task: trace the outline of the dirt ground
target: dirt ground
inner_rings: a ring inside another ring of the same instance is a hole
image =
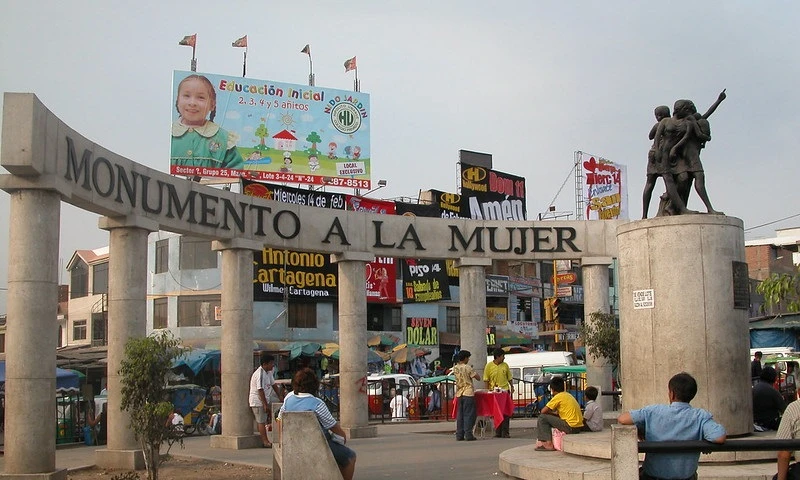
[[[228,463],[197,459],[187,459],[173,457],[161,464],[159,471],[159,480],[245,480],[271,478],[271,469],[264,467],[255,467],[239,465]],[[113,480],[115,475],[124,480],[131,480],[135,477],[123,476],[127,472],[123,470],[112,470],[95,467],[68,473],[68,480]],[[147,478],[146,471],[139,471],[138,478],[143,480]]]

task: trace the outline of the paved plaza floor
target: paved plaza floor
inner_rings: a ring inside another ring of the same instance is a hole
[[[499,471],[498,462],[500,453],[508,449],[534,443],[536,419],[514,419],[511,423],[511,439],[494,438],[487,430],[485,438],[472,442],[456,442],[454,434],[455,422],[419,423],[390,423],[379,425],[377,438],[348,440],[348,445],[355,450],[358,456],[355,478],[359,480],[425,478],[456,478],[460,480],[509,478]],[[268,449],[231,450],[211,448],[208,436],[186,437],[184,450],[174,446],[170,453],[174,455],[257,466],[272,467],[272,451]],[[57,448],[56,455],[56,468],[76,469],[94,464],[94,452],[98,447],[81,446]],[[0,456],[0,472],[4,467],[4,459]]]

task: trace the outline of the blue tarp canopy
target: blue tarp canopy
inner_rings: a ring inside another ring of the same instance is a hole
[[[56,389],[62,389],[79,388],[79,375],[74,371],[56,368]],[[0,384],[6,381],[6,365],[5,361],[0,361]]]
[[[185,366],[191,370],[196,376],[208,363],[213,362],[219,365],[221,357],[221,350],[193,349],[191,351],[187,351],[182,355],[174,360],[173,363],[172,368],[176,368]]]

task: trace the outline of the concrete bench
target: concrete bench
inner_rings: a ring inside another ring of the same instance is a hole
[[[273,459],[272,476],[273,480],[342,480],[342,476],[314,412],[284,412],[273,437]]]

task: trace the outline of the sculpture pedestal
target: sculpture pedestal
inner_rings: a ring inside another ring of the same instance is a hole
[[[732,217],[712,215],[684,215],[636,221],[621,225],[617,231],[619,251],[620,281],[621,373],[624,410],[637,409],[649,404],[668,402],[668,381],[674,374],[685,371],[697,380],[699,390],[691,405],[708,410],[726,428],[728,435],[742,435],[752,432],[752,403],[749,364],[748,310],[734,308],[734,273],[737,262],[745,262],[743,221]],[[652,290],[653,305],[634,305],[635,291]]]

